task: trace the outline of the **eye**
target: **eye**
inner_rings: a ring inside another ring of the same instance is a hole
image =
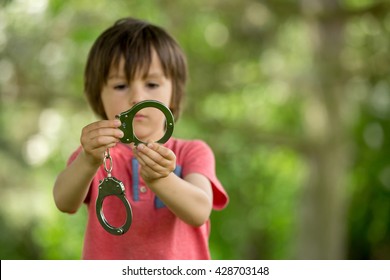
[[[127,87],[127,84],[117,84],[119,85],[114,85],[114,89],[117,90],[123,90],[127,89],[128,85]]]
[[[147,82],[146,85],[148,88],[153,89],[160,87],[159,86],[159,84],[157,83],[151,82]]]

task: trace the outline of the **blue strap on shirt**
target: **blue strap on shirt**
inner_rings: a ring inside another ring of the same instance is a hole
[[[136,158],[132,158],[131,162],[132,164],[133,183],[132,187],[133,193],[133,200],[135,201],[139,201],[139,179],[138,168],[139,164]],[[164,204],[156,195],[154,203],[156,208],[162,208],[166,206]],[[174,171],[173,171],[175,175],[179,176],[177,177],[182,177],[182,167],[178,165],[177,165]]]

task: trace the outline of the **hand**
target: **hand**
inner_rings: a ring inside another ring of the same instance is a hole
[[[83,148],[83,153],[87,160],[92,164],[98,166],[102,163],[103,158],[105,150],[108,148],[114,147],[120,140],[124,135],[122,131],[118,128],[122,123],[118,120],[102,120],[90,124],[84,127],[81,134],[80,141]]]
[[[145,183],[149,184],[159,179],[167,177],[171,172],[173,172],[176,166],[176,157],[173,151],[159,144],[155,143],[150,143],[146,145],[140,144],[134,148],[134,154],[136,158],[139,162],[141,166],[140,173]]]

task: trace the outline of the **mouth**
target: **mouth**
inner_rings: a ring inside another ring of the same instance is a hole
[[[142,120],[146,118],[146,115],[142,114],[136,114],[134,117],[135,120]]]

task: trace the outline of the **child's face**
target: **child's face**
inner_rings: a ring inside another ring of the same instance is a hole
[[[157,100],[169,107],[172,95],[172,81],[165,76],[158,57],[153,49],[151,64],[147,75],[144,79],[140,73],[129,83],[126,78],[124,70],[124,59],[121,58],[118,69],[111,68],[106,85],[102,88],[101,96],[104,108],[108,119],[114,119],[116,115],[128,110],[135,104],[141,101],[148,100]],[[145,142],[153,142],[158,140],[163,136],[165,129],[165,117],[162,112],[155,108],[144,108],[135,115],[133,122],[134,131],[137,138]]]

